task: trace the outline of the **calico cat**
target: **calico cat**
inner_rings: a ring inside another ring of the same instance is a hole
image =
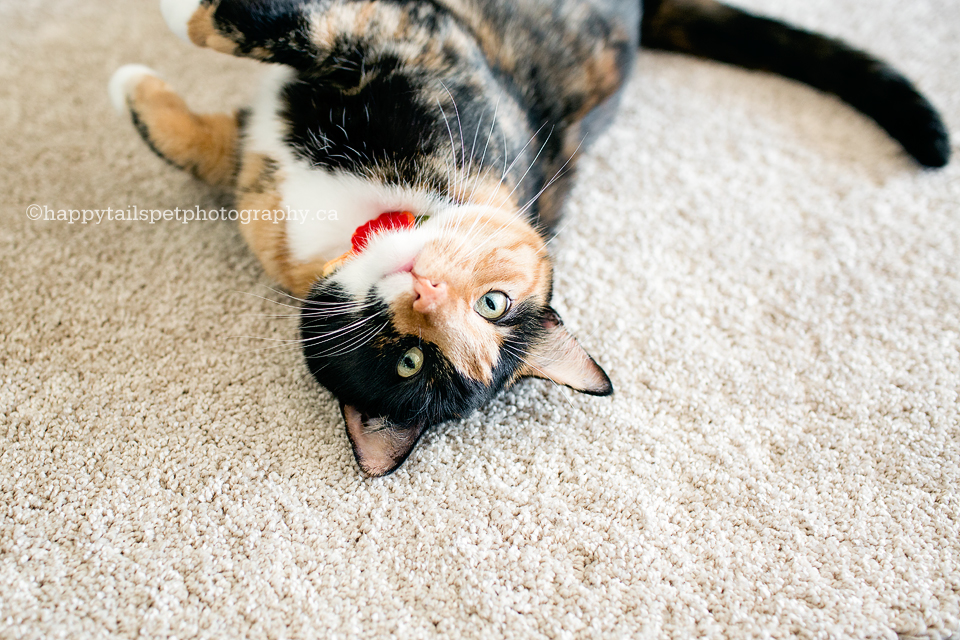
[[[197,115],[149,68],[121,67],[110,82],[116,108],[129,113],[143,140],[162,158],[208,183],[233,189],[238,209],[263,213],[243,222],[241,232],[270,275],[301,301],[301,339],[312,376],[338,398],[358,466],[371,477],[389,474],[405,460],[427,427],[469,414],[506,387],[529,375],[544,378],[588,394],[609,395],[613,390],[607,375],[577,342],[551,307],[552,267],[546,245],[569,187],[576,150],[606,119],[640,45],[689,53],[750,68],[770,70],[835,94],[875,120],[923,166],[941,167],[949,160],[948,134],[935,110],[904,77],[885,64],[842,43],[707,0],[161,0],[161,11],[174,32],[196,45],[273,64],[252,107],[233,114]]]

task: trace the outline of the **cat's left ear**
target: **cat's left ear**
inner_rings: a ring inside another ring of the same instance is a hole
[[[392,473],[406,460],[425,429],[422,425],[407,427],[390,423],[384,418],[367,416],[354,406],[341,404],[341,411],[345,420],[347,433],[351,443],[356,461],[364,473],[372,477],[380,477]]]
[[[610,395],[613,391],[612,384],[604,371],[587,353],[579,344],[576,339],[564,326],[557,312],[548,306],[542,320],[545,338],[528,353],[521,375],[548,379],[583,393],[600,396]]]

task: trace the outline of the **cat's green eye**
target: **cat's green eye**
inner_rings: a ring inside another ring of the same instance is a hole
[[[497,320],[503,317],[510,308],[510,299],[505,293],[498,291],[491,291],[480,298],[475,305],[475,310],[483,317],[489,320]]]
[[[401,377],[406,378],[414,376],[422,369],[424,362],[424,355],[420,348],[414,347],[406,352],[401,358],[397,366],[397,372]]]

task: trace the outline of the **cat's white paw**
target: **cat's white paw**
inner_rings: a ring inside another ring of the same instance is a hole
[[[119,68],[112,76],[109,82],[109,93],[111,101],[117,113],[123,115],[127,113],[128,107],[127,102],[129,94],[144,76],[159,76],[156,72],[150,68],[143,65],[131,64]]]
[[[201,0],[161,0],[160,6],[162,14],[169,27],[178,37],[187,42],[191,42],[188,33],[188,26],[190,21],[197,9],[201,5]]]

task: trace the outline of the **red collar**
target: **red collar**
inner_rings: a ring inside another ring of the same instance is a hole
[[[414,228],[423,218],[418,218],[410,211],[390,211],[382,214],[358,227],[353,234],[351,240],[351,250],[339,257],[326,263],[323,268],[322,275],[327,277],[348,260],[362,252],[366,247],[371,236],[391,230]]]

